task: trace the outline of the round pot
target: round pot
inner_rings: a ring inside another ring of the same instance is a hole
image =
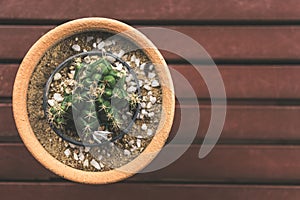
[[[15,81],[13,91],[13,112],[16,124],[19,134],[30,153],[44,166],[61,177],[78,182],[93,184],[102,184],[114,182],[127,178],[138,172],[149,164],[163,147],[168,136],[172,125],[174,114],[175,104],[175,100],[172,80],[166,63],[159,51],[155,47],[145,36],[131,26],[125,24],[115,20],[103,18],[85,18],[72,21],[59,26],[50,31],[42,37],[33,45],[24,58],[19,68]],[[27,96],[30,79],[33,72],[43,55],[54,45],[66,38],[79,33],[88,31],[104,31],[116,34],[123,33],[125,37],[132,41],[143,49],[144,53],[147,55],[151,62],[158,64],[156,71],[160,80],[162,89],[162,113],[157,130],[152,140],[143,152],[137,157],[122,167],[108,171],[96,172],[85,171],[73,168],[64,164],[53,157],[40,143],[33,131],[29,121],[27,106]],[[142,48],[146,46],[152,48]]]

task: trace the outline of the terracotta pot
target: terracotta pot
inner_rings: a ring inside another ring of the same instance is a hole
[[[118,21],[104,18],[86,18],[75,20],[61,25],[50,31],[42,37],[33,45],[24,58],[19,68],[15,81],[13,92],[13,111],[16,124],[19,133],[26,147],[39,162],[51,171],[64,178],[78,182],[94,184],[104,184],[119,181],[131,176],[148,165],[162,148],[169,134],[173,121],[175,105],[175,100],[173,92],[173,83],[166,63],[159,51],[155,47],[144,35],[132,27]],[[163,110],[160,122],[157,130],[151,142],[141,154],[123,167],[108,171],[100,172],[89,172],[73,168],[64,164],[56,159],[47,152],[40,143],[34,133],[31,127],[28,116],[26,99],[30,79],[33,72],[38,63],[47,50],[60,41],[75,34],[88,31],[107,31],[113,33],[125,33],[125,36],[141,47],[146,46],[151,48],[143,49],[145,53],[153,63],[157,63],[159,67],[155,68],[161,83],[163,96],[162,105]],[[130,172],[125,171],[129,166]]]

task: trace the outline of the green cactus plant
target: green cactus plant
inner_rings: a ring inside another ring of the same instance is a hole
[[[133,93],[131,97],[129,97],[124,87],[125,84],[126,70],[118,71],[104,58],[100,58],[97,60],[89,64],[80,62],[82,60],[77,60],[75,64],[75,75],[74,77],[76,82],[72,94],[68,94],[64,93],[64,101],[50,108],[48,114],[49,112],[49,120],[59,128],[63,126],[74,126],[70,129],[76,130],[87,136],[95,134],[99,134],[100,127],[105,127],[105,133],[118,132],[124,123],[122,120],[122,109],[129,105],[132,109],[139,101],[139,97]],[[74,112],[74,108],[78,116],[73,116]],[[77,124],[75,129],[74,120]],[[101,137],[105,139],[109,137]],[[96,141],[99,142],[99,137]]]

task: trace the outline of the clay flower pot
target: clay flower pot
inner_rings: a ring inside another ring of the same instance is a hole
[[[102,184],[114,182],[122,180],[131,176],[139,171],[149,164],[163,147],[165,142],[168,137],[172,124],[174,115],[175,101],[173,90],[173,83],[167,65],[159,51],[155,47],[144,35],[132,27],[118,21],[104,18],[86,18],[69,22],[59,26],[49,32],[42,37],[33,45],[24,58],[19,68],[15,81],[13,92],[13,111],[16,124],[19,133],[25,145],[32,155],[44,166],[61,177],[78,182],[93,184]],[[113,169],[105,171],[86,171],[69,166],[58,160],[46,150],[40,142],[35,133],[29,119],[28,106],[27,102],[28,98],[28,90],[31,78],[42,57],[55,45],[61,41],[67,38],[77,34],[91,31],[101,31],[116,34],[123,33],[125,38],[131,41],[141,48],[150,61],[157,64],[156,71],[161,87],[162,95],[161,93],[162,100],[161,105],[162,113],[159,119],[158,126],[152,139],[145,149],[135,158],[123,166]]]

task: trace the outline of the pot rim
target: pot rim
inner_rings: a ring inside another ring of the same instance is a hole
[[[171,129],[173,121],[175,109],[175,100],[173,83],[171,77],[168,67],[164,59],[158,50],[149,39],[137,30],[130,26],[116,20],[105,18],[82,18],[65,23],[53,29],[40,38],[30,49],[25,56],[18,70],[15,81],[13,91],[13,112],[15,121],[19,134],[25,145],[30,152],[40,163],[51,171],[64,178],[77,182],[93,184],[104,184],[119,181],[129,177],[146,167],[156,156],[163,147]],[[153,138],[143,152],[130,162],[123,166],[109,171],[99,172],[95,172],[85,171],[68,166],[64,164],[52,156],[39,142],[32,129],[29,121],[27,109],[27,92],[31,76],[36,66],[47,51],[58,42],[77,33],[92,31],[98,31],[112,32],[116,34],[121,33],[127,38],[139,46],[153,63],[158,66],[156,70],[160,80],[162,89],[162,112],[160,122],[156,132]]]

